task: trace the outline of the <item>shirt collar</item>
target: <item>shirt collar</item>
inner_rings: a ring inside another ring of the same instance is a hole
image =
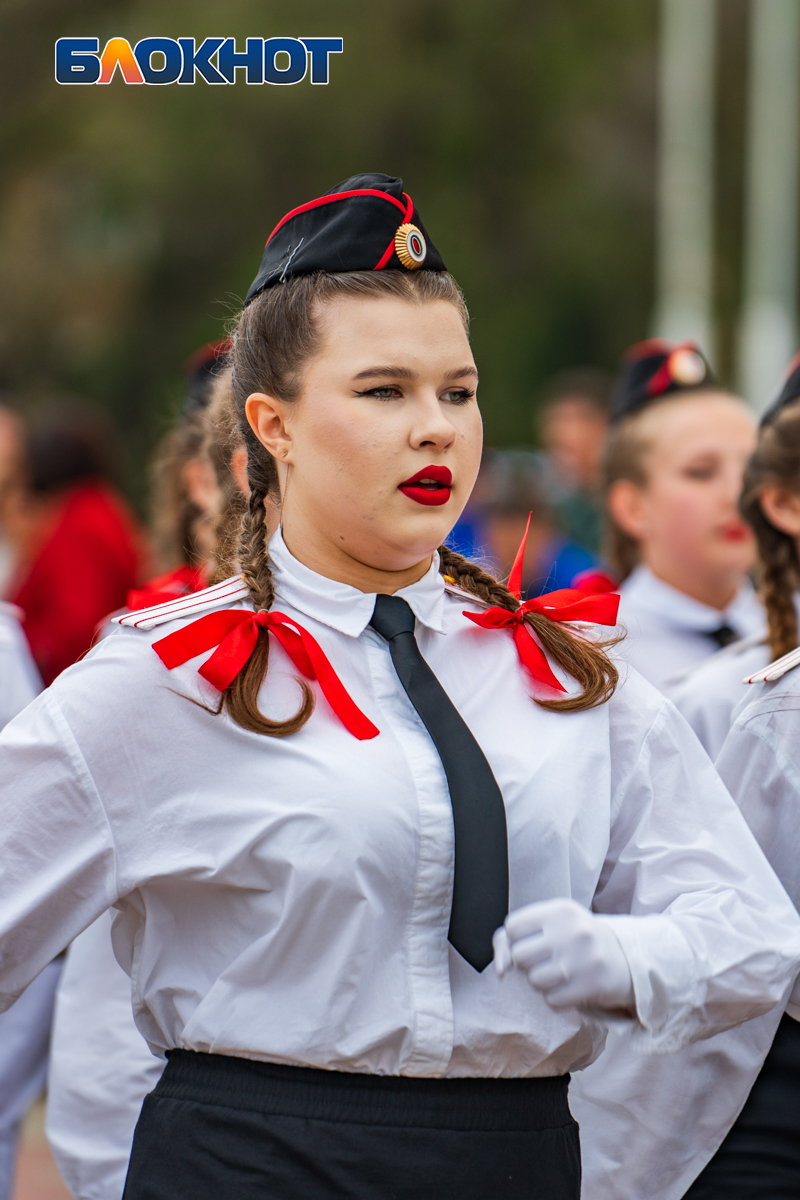
[[[279,529],[269,542],[269,554],[273,572],[277,609],[283,600],[296,610],[348,636],[357,637],[366,629],[374,611],[376,594],[363,592],[353,587],[318,574],[300,562],[291,554]],[[439,571],[439,556],[435,553],[430,569],[419,581],[394,593],[407,601],[417,621],[436,632],[443,633],[444,582]]]
[[[763,612],[751,584],[746,581],[726,609],[720,611],[689,596],[656,577],[648,567],[639,565],[620,589],[623,596],[623,606],[626,598],[657,616],[671,626],[705,633],[714,631],[723,624],[730,624],[738,633],[747,633],[758,627],[759,620],[763,624]],[[621,616],[624,621],[624,611]]]

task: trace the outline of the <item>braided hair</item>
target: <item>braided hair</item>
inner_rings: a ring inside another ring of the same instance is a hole
[[[445,272],[422,271],[417,274],[387,270],[379,273],[361,272],[299,276],[261,293],[241,314],[236,328],[233,355],[233,394],[238,423],[248,454],[249,505],[242,521],[238,549],[238,566],[250,590],[256,611],[269,609],[275,597],[267,543],[266,505],[280,495],[275,462],[257,438],[246,419],[245,404],[251,393],[263,392],[289,402],[299,394],[302,368],[320,347],[320,337],[315,318],[317,305],[342,296],[371,297],[394,296],[416,304],[442,300],[454,304],[467,328],[468,316],[463,297],[453,278]],[[619,677],[603,647],[538,614],[527,614],[527,620],[552,658],[584,687],[581,694],[561,700],[537,700],[542,707],[573,712],[600,704],[611,697]],[[261,629],[253,655],[231,685],[223,693],[221,703],[234,721],[247,729],[270,736],[287,736],[303,726],[313,711],[314,697],[306,681],[298,680],[304,693],[299,711],[287,721],[270,721],[259,711],[258,695],[268,669],[269,651],[268,631]],[[439,549],[441,573],[478,599],[515,611],[520,603],[508,589],[476,565],[442,545]]]
[[[743,490],[740,505],[741,514],[754,530],[758,547],[760,586],[767,613],[769,643],[772,661],[782,656],[798,646],[798,626],[794,595],[800,586],[800,563],[796,538],[772,525],[759,502],[765,485],[778,485],[793,491],[800,491],[800,400],[785,406],[761,431],[758,444],[745,469]]]

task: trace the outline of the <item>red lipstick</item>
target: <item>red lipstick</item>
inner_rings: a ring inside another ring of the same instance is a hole
[[[434,465],[422,469],[413,476],[398,485],[403,494],[420,504],[428,506],[440,506],[448,502],[451,494],[452,480],[452,473],[447,467]]]
[[[732,542],[742,542],[748,540],[750,533],[749,527],[743,523],[734,519],[726,524],[722,530],[722,536],[725,541]]]

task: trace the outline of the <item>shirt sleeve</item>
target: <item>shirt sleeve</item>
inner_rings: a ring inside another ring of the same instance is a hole
[[[118,899],[113,836],[93,780],[71,731],[51,692],[47,691],[0,733],[0,1012],[11,1005],[28,984],[78,934]]]
[[[717,767],[749,826],[796,908],[800,907],[800,771],[795,755],[800,699],[787,695],[774,702],[768,695],[754,706],[742,706],[741,715],[733,726],[717,760]],[[800,1020],[800,987],[796,985],[786,1011]]]
[[[697,739],[669,701],[664,703],[635,755],[630,727],[618,733],[618,779],[615,789],[609,852],[595,896],[595,911],[613,915],[613,926],[631,967],[639,1022],[632,1036],[640,1049],[667,1053],[765,1012],[785,1000],[800,962],[800,918]]]

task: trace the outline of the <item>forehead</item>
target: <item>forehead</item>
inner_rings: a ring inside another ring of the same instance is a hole
[[[448,366],[465,366],[473,362],[468,339],[460,313],[454,304],[441,300],[418,303],[395,297],[344,297],[329,301],[320,307],[317,318],[321,339],[320,358],[359,370],[369,366],[410,365],[448,361]],[[455,356],[459,363],[449,362]]]
[[[639,433],[646,443],[651,457],[690,453],[700,448],[706,449],[723,448],[731,443],[755,445],[755,420],[742,402],[726,393],[712,393],[680,397],[657,404],[642,413]]]

